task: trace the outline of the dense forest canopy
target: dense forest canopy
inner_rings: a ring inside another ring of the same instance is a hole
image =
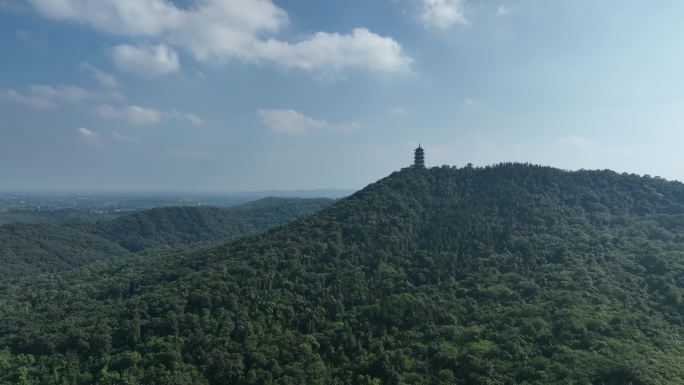
[[[20,279],[0,285],[0,384],[466,384],[470,385],[517,384],[684,384],[684,184],[608,171],[567,171],[523,164],[503,164],[492,167],[403,169],[303,220],[217,246],[177,252],[155,250],[103,260],[59,274]]]
[[[93,223],[17,223],[0,225],[0,278],[47,271],[55,272],[129,252],[137,252],[151,248],[186,246],[204,242],[218,241],[256,233],[309,215],[331,204],[333,200],[321,198],[311,199],[269,197],[242,205],[228,208],[210,207],[161,207],[125,215],[113,220],[106,220]]]

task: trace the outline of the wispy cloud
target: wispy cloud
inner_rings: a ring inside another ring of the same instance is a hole
[[[435,27],[441,29],[447,29],[457,24],[467,25],[468,21],[465,16],[464,1],[462,0],[422,0],[421,18],[426,27]]]
[[[94,79],[103,86],[110,89],[117,89],[119,86],[119,82],[115,76],[104,71],[94,66],[87,62],[81,63],[80,69],[87,73]]]
[[[141,107],[136,105],[133,105],[121,107],[116,107],[109,105],[100,105],[94,110],[95,114],[103,118],[123,120],[135,125],[143,125],[159,123],[163,117],[163,113],[154,109]]]
[[[274,132],[285,134],[299,135],[318,130],[333,130],[341,132],[350,132],[360,129],[361,125],[357,122],[353,122],[337,124],[332,124],[326,120],[313,118],[293,109],[258,109],[257,112],[260,117],[263,124]]]
[[[104,95],[75,86],[64,86],[32,85],[27,92],[21,93],[11,89],[0,91],[0,98],[24,105],[34,109],[53,109],[58,107],[62,103],[79,103],[84,101],[102,99]]]
[[[181,118],[189,122],[194,125],[201,125],[206,122],[200,117],[191,113],[184,113],[176,111],[164,111],[135,105],[131,105],[116,107],[108,104],[104,104],[94,108],[94,113],[101,118],[122,120],[134,125],[147,125],[160,123],[162,120],[170,118]]]
[[[330,125],[327,121],[313,118],[307,116],[302,113],[292,109],[258,109],[258,113],[264,125],[273,131],[278,133],[293,134],[303,134],[316,129],[328,128]]]
[[[99,145],[103,144],[99,135],[95,132],[90,129],[84,127],[80,127],[75,131],[77,131],[79,138],[84,142],[90,145]]]
[[[414,115],[414,111],[411,109],[406,108],[401,106],[395,106],[391,108],[390,107],[389,112],[390,114],[396,116],[407,116]]]
[[[92,92],[76,86],[62,86],[56,87],[45,85],[33,85],[31,88],[31,92],[38,97],[48,100],[63,101],[74,103],[82,102],[86,100],[100,98],[103,96],[98,93]]]
[[[203,125],[206,123],[204,119],[195,114],[191,113],[180,113],[180,117],[181,116],[191,123],[197,126]]]
[[[34,95],[25,95],[17,92],[13,90],[4,90],[0,92],[0,98],[6,100],[25,105],[31,108],[36,109],[52,109],[57,107],[57,104],[53,101],[40,98]]]

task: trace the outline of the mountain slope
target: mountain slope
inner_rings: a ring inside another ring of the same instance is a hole
[[[400,171],[310,217],[267,232],[189,254],[154,256],[139,265],[120,260],[76,271],[57,280],[49,278],[3,288],[0,307],[0,347],[8,372],[0,380],[10,384],[22,376],[37,383],[67,379],[73,383],[323,384],[682,384],[684,376],[684,186],[680,183],[603,171],[567,172],[546,167],[508,164],[485,168],[440,168]]]
[[[267,198],[246,204],[229,208],[207,207],[166,207],[147,210],[123,216],[117,219],[90,224],[73,225],[63,224],[14,224],[0,225],[0,276],[13,276],[45,271],[59,271],[128,252],[138,252],[148,248],[185,246],[197,243],[230,239],[262,231],[314,213],[332,203],[329,199]]]

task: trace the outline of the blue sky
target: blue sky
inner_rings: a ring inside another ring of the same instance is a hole
[[[0,0],[0,190],[153,191],[359,188],[411,163],[413,147],[422,142],[428,165],[490,164],[505,161],[534,162],[567,169],[609,169],[683,180],[681,144],[684,140],[684,50],[682,46],[684,2],[663,0],[656,5],[642,1],[456,0],[379,0],[315,1],[293,0]]]

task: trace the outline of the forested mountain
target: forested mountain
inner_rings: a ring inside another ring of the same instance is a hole
[[[0,293],[0,384],[511,384],[684,384],[684,184],[606,171],[567,172],[547,167],[504,163],[494,167],[404,169],[305,219],[256,235],[189,252],[127,256],[104,261],[61,275],[46,275],[2,285]]]
[[[224,240],[265,230],[311,214],[333,203],[330,199],[277,198],[272,197],[229,208],[207,207],[164,207],[141,211],[112,220],[94,223],[72,224],[23,223],[0,225],[0,276],[13,276],[44,271],[59,271],[104,258],[155,247],[172,247],[185,246],[201,242]]]

